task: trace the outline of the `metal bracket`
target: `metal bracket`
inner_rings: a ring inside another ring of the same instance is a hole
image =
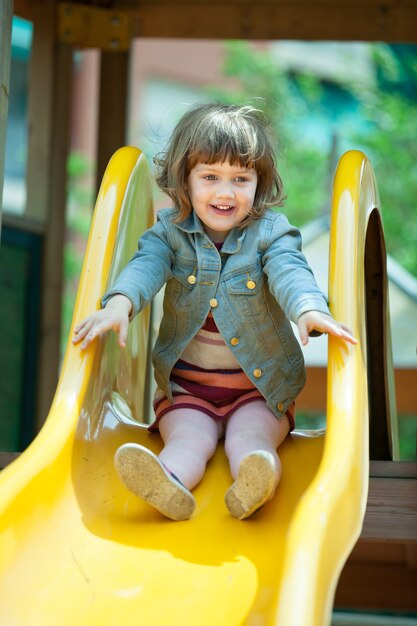
[[[60,41],[78,48],[96,48],[109,51],[123,51],[128,50],[132,39],[131,16],[127,11],[115,10],[100,8],[68,2],[59,3],[58,22],[58,36]]]

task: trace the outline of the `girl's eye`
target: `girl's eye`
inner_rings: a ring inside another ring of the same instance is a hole
[[[216,179],[215,175],[211,174],[209,175],[204,176],[205,179],[208,180],[214,180]]]
[[[247,182],[248,179],[247,178],[243,176],[240,176],[236,178],[236,181],[240,183]]]

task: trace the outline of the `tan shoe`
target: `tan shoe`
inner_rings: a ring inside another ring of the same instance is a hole
[[[240,520],[245,519],[251,515],[271,498],[275,490],[277,474],[275,461],[273,455],[268,452],[260,450],[252,453],[243,459],[240,465],[237,478],[225,495],[225,503],[232,516]]]
[[[156,455],[148,449],[138,444],[130,443],[122,446],[116,451],[114,461],[115,467],[120,478],[129,491],[138,497],[146,501],[166,517],[177,521],[189,519],[194,511],[196,503],[192,494],[162,463]]]

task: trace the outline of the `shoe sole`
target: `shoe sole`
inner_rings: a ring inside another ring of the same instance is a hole
[[[225,502],[229,511],[234,518],[241,520],[245,519],[251,515],[270,499],[273,494],[276,482],[276,470],[273,456],[269,452],[259,451],[251,454],[244,458],[240,465],[237,478],[225,495]]]
[[[189,519],[195,510],[195,500],[191,492],[182,485],[168,473],[156,455],[146,448],[137,444],[125,444],[116,451],[114,462],[116,470],[121,480],[130,492],[151,505],[165,516],[173,520],[178,521]]]

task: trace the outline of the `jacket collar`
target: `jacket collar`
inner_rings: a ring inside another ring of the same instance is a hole
[[[239,251],[246,234],[246,228],[242,229],[234,228],[228,234],[222,247],[222,252],[232,254]],[[193,210],[188,217],[175,225],[181,230],[188,233],[199,233],[205,236],[207,236],[204,230],[201,220]]]

